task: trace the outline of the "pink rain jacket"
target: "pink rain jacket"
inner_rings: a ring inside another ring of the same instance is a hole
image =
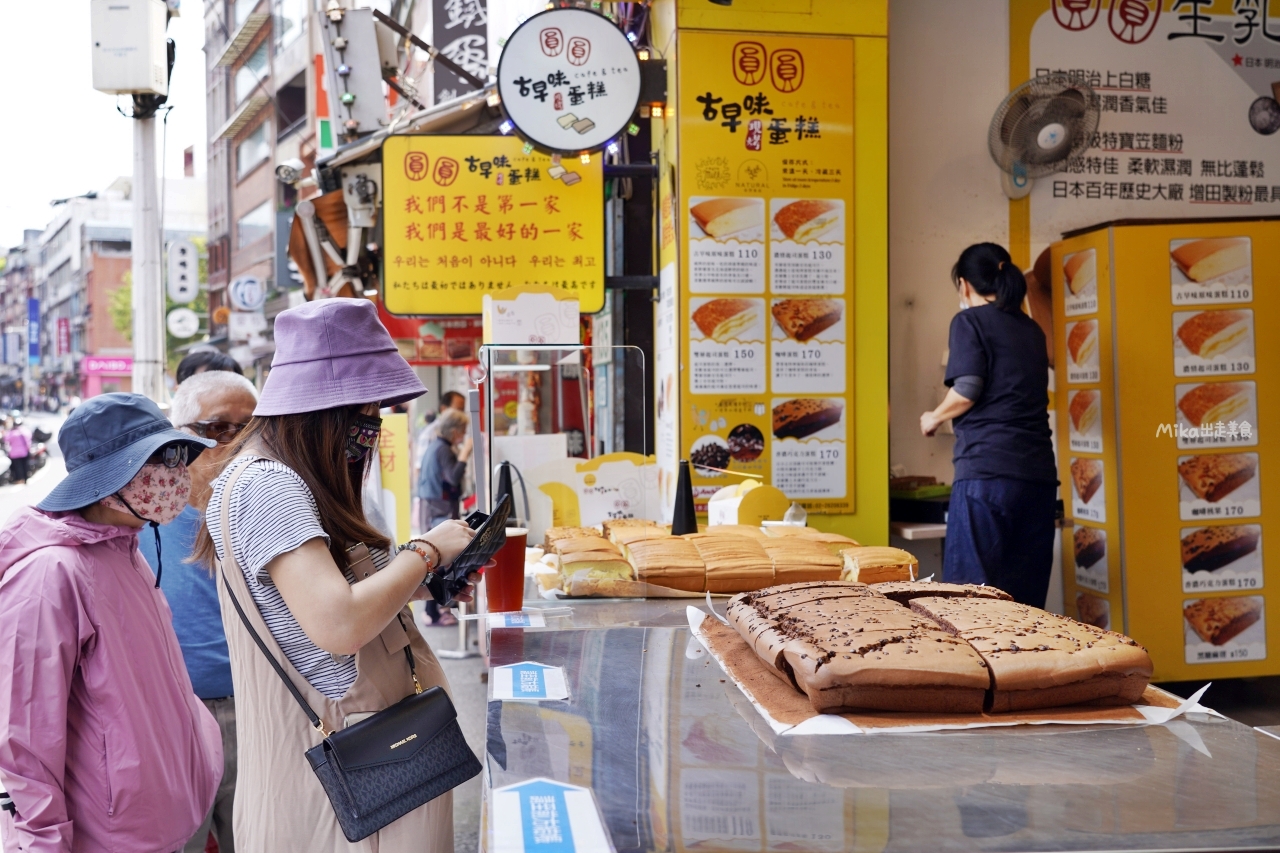
[[[13,799],[18,814],[1,813],[4,852],[67,853],[159,853],[181,849],[202,822],[221,780],[222,752],[218,725],[194,694],[172,626],[170,610],[137,546],[135,529],[91,523],[75,513],[47,513],[25,507],[14,514],[0,535],[0,783]]]

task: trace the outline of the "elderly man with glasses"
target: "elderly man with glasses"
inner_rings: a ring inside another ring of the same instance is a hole
[[[210,370],[193,374],[179,385],[172,400],[171,421],[179,430],[218,442],[190,463],[191,487],[188,505],[174,521],[158,529],[165,566],[160,582],[173,614],[174,627],[195,692],[220,724],[224,753],[224,774],[212,810],[184,850],[196,853],[205,849],[209,832],[213,831],[221,853],[235,853],[232,835],[232,809],[236,776],[236,742],[233,691],[228,649],[221,618],[215,580],[203,566],[187,563],[204,516],[212,481],[220,474],[232,441],[250,419],[257,402],[256,388],[245,378],[230,371]],[[159,565],[152,535],[138,536],[140,550],[154,570]]]

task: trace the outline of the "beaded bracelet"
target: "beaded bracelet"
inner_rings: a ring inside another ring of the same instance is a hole
[[[418,538],[410,540],[397,549],[397,553],[407,550],[411,551],[421,557],[426,565],[428,576],[442,564],[442,556],[437,546],[427,540]],[[434,560],[425,550],[424,546],[434,552]],[[422,584],[426,583],[426,577]]]

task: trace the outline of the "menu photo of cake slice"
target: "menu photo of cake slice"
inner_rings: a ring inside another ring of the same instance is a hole
[[[1073,516],[1078,520],[1086,520],[1106,523],[1106,514],[1103,460],[1086,457],[1072,457],[1069,464],[1072,489],[1072,504]]]
[[[1181,529],[1180,545],[1183,589],[1187,592],[1248,589],[1257,589],[1263,585],[1263,571],[1261,541],[1262,530],[1259,524],[1228,524]]]
[[[1258,443],[1256,383],[1252,381],[1229,381],[1175,385],[1176,406],[1180,429],[1177,434],[1179,448],[1252,446]]]
[[[1077,619],[1081,622],[1105,630],[1110,630],[1110,605],[1107,599],[1090,593],[1078,592],[1076,598]]]
[[[1179,457],[1178,466],[1181,519],[1187,520],[1254,517],[1260,515],[1259,455],[1255,453],[1208,453]]]
[[[1072,535],[1074,553],[1075,575],[1077,585],[1105,594],[1109,591],[1109,581],[1107,555],[1107,538],[1105,529],[1077,523],[1073,530]]]
[[[1194,664],[1233,662],[1264,659],[1266,655],[1265,607],[1263,596],[1228,596],[1199,598],[1183,602],[1186,663]]]
[[[690,208],[690,238],[710,238],[717,241],[731,239],[741,242],[764,242],[764,203],[762,199],[738,197],[693,197]]]
[[[775,240],[788,240],[795,243],[821,242],[828,243],[844,243],[843,219],[844,201],[837,199],[773,199],[771,203],[772,215],[771,237]]]
[[[1097,309],[1097,264],[1096,249],[1090,248],[1067,255],[1063,259],[1063,290],[1065,313],[1069,316],[1077,314],[1088,313]]]
[[[844,399],[824,397],[820,398],[794,398],[775,401],[772,410],[772,432],[776,439],[798,439],[843,440],[845,436],[843,421]]]
[[[1067,382],[1097,382],[1100,378],[1099,355],[1099,340],[1098,321],[1093,318],[1066,324],[1066,334],[1068,361]]]
[[[1255,370],[1254,312],[1249,309],[1232,309],[1177,312],[1173,314],[1175,374],[1181,376],[1213,374],[1217,375],[1251,373]]]
[[[1252,298],[1252,273],[1251,240],[1247,237],[1216,237],[1199,239],[1175,240],[1170,242],[1170,262],[1172,293],[1174,304],[1191,304],[1209,302],[1249,302]]]
[[[690,301],[692,325],[691,332],[700,332],[702,337],[723,345],[732,341],[745,342],[764,342],[763,312],[764,300],[751,298],[714,298],[710,299],[694,299]]]
[[[1069,444],[1072,450],[1096,453],[1102,453],[1101,406],[1101,393],[1096,388],[1068,391]]]
[[[790,339],[798,343],[805,344],[815,339],[819,341],[844,341],[844,327],[840,325],[844,315],[845,300],[830,298],[795,298],[774,300],[771,306],[771,313],[775,322],[773,327],[775,339]]]

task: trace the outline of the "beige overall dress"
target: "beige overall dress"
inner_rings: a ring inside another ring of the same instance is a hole
[[[327,795],[303,753],[323,740],[248,633],[220,581],[218,588],[235,689],[239,765],[233,821],[236,848],[245,853],[453,853],[452,792],[440,796],[358,843],[346,842]],[[312,687],[290,664],[259,614],[232,549],[227,515],[234,487],[248,460],[227,479],[221,504],[221,521],[225,558],[222,571],[258,635],[329,730],[341,728],[350,715],[380,711],[415,691],[403,647],[411,644],[422,689],[438,685],[450,690],[437,659],[418,631],[408,607],[401,611],[402,620],[393,620],[380,635],[360,649],[356,655],[357,679],[339,701],[329,699]],[[377,571],[368,557],[351,566],[359,581]]]

